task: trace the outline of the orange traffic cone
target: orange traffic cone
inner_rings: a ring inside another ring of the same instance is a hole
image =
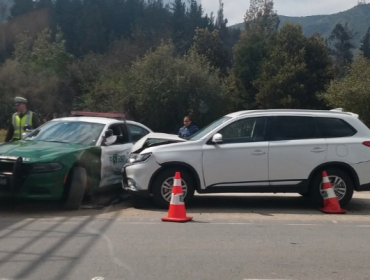
[[[323,212],[331,214],[339,214],[346,213],[346,210],[341,208],[337,197],[332,187],[332,185],[329,179],[326,171],[323,171],[322,174],[323,178],[322,185],[322,194],[324,198],[324,207],[319,209]]]
[[[193,217],[187,217],[184,202],[182,187],[181,181],[180,172],[176,172],[175,175],[172,191],[171,199],[169,208],[168,215],[167,217],[162,217],[161,219],[162,221],[177,222],[186,222],[192,220]]]

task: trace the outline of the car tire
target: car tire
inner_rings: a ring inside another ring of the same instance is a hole
[[[158,206],[162,208],[168,208],[170,203],[172,193],[173,179],[176,172],[180,172],[183,187],[184,199],[185,204],[190,203],[194,196],[195,187],[193,177],[186,170],[169,168],[164,170],[158,175],[154,181],[152,191],[155,201]]]
[[[64,209],[69,210],[76,210],[80,209],[81,203],[83,200],[85,193],[87,182],[87,176],[86,171],[84,168],[80,167],[74,167],[71,172],[70,174],[71,178],[69,186],[67,191],[67,195],[66,200],[64,204]]]
[[[344,171],[340,169],[333,168],[324,169],[328,175],[329,179],[332,183],[333,189],[338,198],[339,202],[342,208],[349,203],[352,198],[354,190],[354,185],[353,181],[349,175]],[[321,172],[317,172],[313,178],[310,188],[310,195],[314,203],[322,207],[323,203],[323,197],[321,193],[322,179],[322,169]]]
[[[305,198],[309,198],[311,196],[310,193],[300,193],[298,194]]]

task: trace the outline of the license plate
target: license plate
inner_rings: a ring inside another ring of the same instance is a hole
[[[7,185],[7,179],[5,178],[0,178],[0,185]]]

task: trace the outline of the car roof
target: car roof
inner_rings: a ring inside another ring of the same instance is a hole
[[[102,124],[107,125],[115,123],[124,123],[124,121],[110,118],[100,117],[87,117],[83,116],[81,117],[67,117],[59,118],[51,120],[52,121],[75,121],[86,122]],[[143,127],[147,128],[146,126],[140,123],[134,121],[128,120],[126,120],[126,123],[131,124],[135,124],[143,126]]]
[[[330,110],[319,110],[297,109],[269,109],[251,110],[247,110],[234,112],[226,115],[227,116],[232,118],[250,114],[259,114],[257,113],[269,115],[268,114],[280,113],[284,114],[285,113],[294,115],[303,114],[314,114],[319,115],[323,114],[332,115],[351,116],[358,117],[358,115],[354,113],[350,112],[343,112],[341,107],[336,109]]]

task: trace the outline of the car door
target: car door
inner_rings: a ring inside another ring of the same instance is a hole
[[[265,133],[267,117],[249,117],[234,122],[221,129],[219,132],[223,138],[223,142],[218,144],[211,143],[210,141],[203,146],[203,167],[205,186],[216,188],[240,188],[254,186],[268,186],[268,143],[265,139]]]
[[[109,145],[102,143],[101,150],[101,176],[100,187],[109,186],[109,185],[118,184],[121,182],[121,171],[128,155],[133,145],[129,140],[128,134],[125,125],[122,123],[117,123],[109,126],[108,129],[111,129],[113,131],[113,135],[117,137],[115,142]]]
[[[310,115],[303,116],[276,116],[272,117],[273,121],[269,127],[270,138],[269,149],[269,180],[271,186],[298,186],[307,180],[311,171],[319,165],[325,162],[327,151],[326,139],[320,137],[315,117]]]

